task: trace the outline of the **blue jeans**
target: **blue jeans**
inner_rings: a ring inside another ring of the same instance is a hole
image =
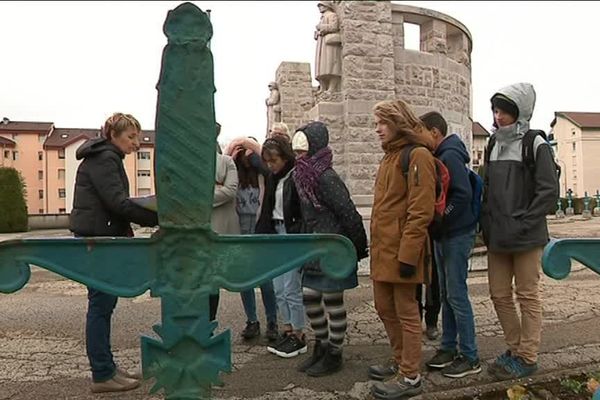
[[[261,294],[266,316],[267,324],[277,324],[277,306],[276,297],[274,289],[273,281],[269,280],[269,281],[260,286]],[[254,289],[249,290],[240,292],[244,309],[248,322],[253,322],[257,321],[256,306],[255,294]]]
[[[435,243],[435,255],[438,271],[442,302],[442,326],[443,330],[441,344],[442,350],[456,350],[458,344],[460,353],[471,361],[478,359],[474,318],[471,303],[469,299],[467,282],[468,268],[468,259],[475,240],[475,230],[465,234],[453,237],[445,237]]]
[[[94,382],[103,382],[109,380],[115,375],[116,367],[113,358],[110,341],[111,321],[112,314],[117,302],[118,297],[88,287],[88,308],[86,320],[86,350],[92,372],[92,378]]]
[[[294,330],[302,330],[305,326],[305,311],[303,302],[302,283],[301,274],[299,269],[293,269],[273,279],[273,284],[278,307],[283,323],[291,325]],[[275,222],[275,228],[278,234],[286,234],[285,226],[282,221]]]
[[[273,283],[270,279],[269,281],[260,286],[261,293],[267,321],[267,324],[272,323],[277,324],[277,306]],[[244,309],[248,322],[253,322],[257,321],[256,306],[256,302],[254,290],[250,288],[250,290],[240,292],[241,297]],[[246,235],[255,233],[256,215],[246,214],[240,214],[239,217],[241,234]]]

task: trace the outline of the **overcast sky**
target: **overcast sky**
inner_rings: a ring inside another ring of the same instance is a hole
[[[161,30],[167,12],[181,2],[1,2],[0,8],[0,116],[13,120],[48,121],[64,128],[97,128],[111,112],[120,111],[134,114],[145,129],[154,129],[156,90],[162,50],[167,41]],[[492,123],[489,99],[496,90],[510,83],[529,80],[535,87],[538,95],[532,126],[548,130],[555,111],[600,111],[600,54],[598,50],[600,2],[456,2],[406,1],[397,3],[415,5],[446,13],[465,24],[473,36],[472,71],[474,119],[489,129]],[[263,137],[266,126],[266,112],[264,101],[268,94],[267,83],[275,78],[275,72],[281,61],[314,62],[315,44],[313,32],[320,16],[315,1],[296,2],[231,2],[194,1],[202,10],[211,9],[214,34],[211,46],[215,61],[216,106],[217,120],[223,124],[222,142],[241,134]]]

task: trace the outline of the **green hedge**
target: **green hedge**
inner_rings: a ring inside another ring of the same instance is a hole
[[[24,181],[20,173],[15,168],[10,168],[0,167],[0,233],[19,232],[27,231],[28,225],[26,198],[26,190]]]

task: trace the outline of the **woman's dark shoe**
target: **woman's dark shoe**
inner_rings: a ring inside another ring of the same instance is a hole
[[[312,366],[306,370],[307,375],[314,377],[320,377],[332,374],[340,370],[341,370],[343,362],[342,359],[342,352],[341,348],[337,348],[330,345],[326,350],[325,355]]]
[[[327,350],[327,344],[324,345],[320,340],[317,340],[314,346],[312,355],[307,359],[300,364],[297,369],[300,372],[304,372],[311,367],[317,363],[320,359],[324,357]]]
[[[245,329],[242,332],[242,337],[245,339],[251,339],[256,337],[260,335],[260,326],[258,321],[253,321],[255,322],[247,322]]]

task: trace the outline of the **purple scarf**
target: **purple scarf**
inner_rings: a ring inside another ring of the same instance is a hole
[[[296,166],[293,177],[299,195],[301,200],[312,203],[317,209],[321,208],[316,193],[319,178],[323,172],[332,167],[332,151],[328,146],[320,150],[310,157],[304,156],[296,160]]]

